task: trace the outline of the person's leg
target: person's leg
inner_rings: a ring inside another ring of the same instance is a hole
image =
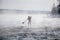
[[[28,26],[30,29],[31,25],[31,21],[28,21]]]
[[[31,27],[31,21],[29,21],[29,27]]]
[[[28,28],[29,26],[29,20],[28,22]]]

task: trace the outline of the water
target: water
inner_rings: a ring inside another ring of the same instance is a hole
[[[50,12],[40,11],[29,11],[25,10],[27,11],[19,10],[2,10],[4,11],[0,10],[0,40],[53,40],[58,39],[56,40],[60,39],[60,20],[59,16],[55,15],[55,16],[50,14]],[[27,23],[29,22],[26,21],[25,24],[22,24],[23,21],[25,21],[29,15],[32,16],[32,20],[31,27],[29,28]],[[56,18],[56,16],[57,16],[57,17]]]

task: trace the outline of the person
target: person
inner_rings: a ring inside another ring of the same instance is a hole
[[[31,26],[31,16],[28,16],[27,21],[28,19],[28,26]]]
[[[23,21],[25,22],[22,22],[23,25],[26,21],[28,21],[28,26],[31,26],[31,16],[28,16],[27,20]]]

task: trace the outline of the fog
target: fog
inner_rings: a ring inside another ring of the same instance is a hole
[[[11,26],[16,27],[23,26],[28,27],[28,22],[27,18],[28,16],[32,16],[31,27],[32,28],[38,28],[47,26],[50,27],[55,27],[60,26],[60,20],[59,22],[60,18],[56,18],[58,17],[54,18],[51,16],[49,15],[51,14],[23,14],[25,15],[21,14],[0,14],[0,26],[3,27],[13,27]],[[24,20],[27,20],[23,25],[22,22],[26,21]]]
[[[60,39],[60,16],[57,12],[56,14],[54,10],[54,13],[50,11],[53,9],[53,6],[56,6],[57,8],[58,2],[57,0],[0,0],[0,40],[56,40]],[[31,24],[32,25],[28,25],[29,20],[27,20],[28,16],[31,16],[31,22],[30,20]],[[54,4],[56,5],[53,5]]]
[[[57,6],[57,0],[0,0],[0,9],[13,9],[26,10],[34,10],[47,11],[51,11],[51,10],[54,2]]]

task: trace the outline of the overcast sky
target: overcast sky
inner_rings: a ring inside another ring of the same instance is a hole
[[[7,9],[17,9],[30,10],[37,10],[50,11],[51,10],[53,3],[57,2],[55,1],[57,0],[0,0],[0,8]]]

